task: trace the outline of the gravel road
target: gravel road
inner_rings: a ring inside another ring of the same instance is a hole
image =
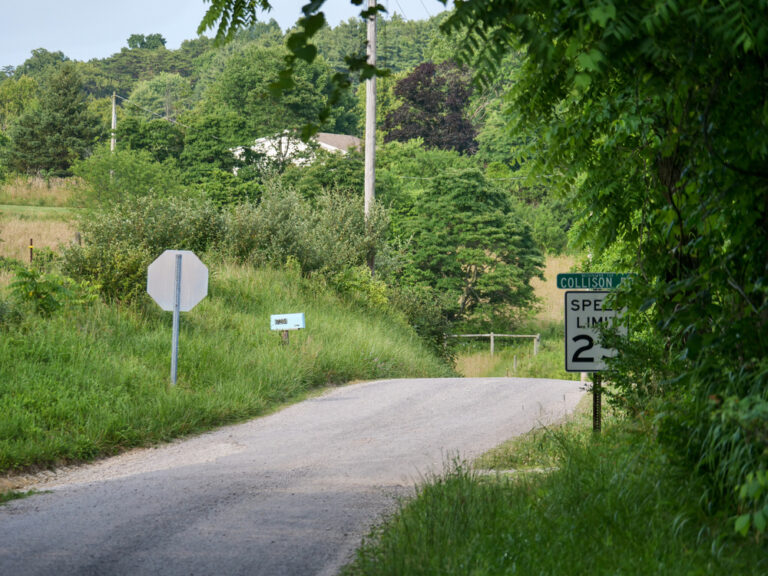
[[[95,464],[58,473],[32,488],[46,492],[0,506],[0,574],[5,575],[230,575],[333,575],[349,560],[364,534],[426,475],[442,471],[444,462],[457,455],[469,459],[513,436],[562,417],[573,409],[581,394],[578,382],[540,379],[494,378],[375,381],[338,388],[266,417],[160,447],[133,451]]]

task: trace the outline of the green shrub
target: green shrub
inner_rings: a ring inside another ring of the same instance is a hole
[[[445,334],[452,332],[452,320],[457,308],[456,302],[448,294],[442,293],[428,286],[420,285],[418,286],[404,286],[390,288],[389,297],[392,308],[404,315],[408,323],[417,333],[434,354],[444,359],[452,362],[455,358],[455,350],[452,344],[446,342]]]
[[[336,273],[330,280],[337,293],[373,310],[385,311],[389,309],[388,293],[386,283],[371,276],[370,268],[366,266],[353,266]]]
[[[320,273],[331,279],[351,268],[366,264],[371,253],[385,249],[384,234],[387,224],[385,211],[376,211],[366,224],[361,199],[339,194],[321,194],[314,204],[304,198],[293,189],[274,181],[265,188],[260,204],[247,203],[235,206],[226,215],[226,231],[222,246],[224,251],[240,262],[250,262],[256,265],[282,265],[290,259],[296,260],[304,274]]]
[[[124,150],[118,149],[112,152],[107,147],[100,147],[90,158],[74,163],[73,172],[86,183],[86,201],[108,204],[139,196],[170,196],[179,195],[184,192],[181,173],[172,160],[161,163],[154,160],[151,154],[145,150]]]
[[[15,278],[10,285],[11,294],[19,301],[30,304],[37,313],[43,316],[49,316],[61,307],[65,300],[71,295],[70,288],[65,278],[55,274],[45,274],[34,268],[19,267],[15,273]]]
[[[128,199],[111,207],[91,213],[80,221],[83,238],[83,246],[71,245],[62,251],[62,270],[77,280],[87,280],[99,286],[101,291],[107,298],[119,300],[133,300],[145,293],[146,285],[146,271],[149,264],[166,249],[184,249],[202,253],[220,240],[224,232],[223,218],[211,203],[200,200],[146,196]]]
[[[276,184],[269,187],[264,193],[260,204],[248,203],[235,206],[226,214],[225,221],[224,250],[240,262],[249,262],[255,265],[282,265],[290,258],[294,258],[300,263],[302,270],[314,267],[314,252],[308,241],[310,220],[310,213],[308,207],[294,190]]]
[[[202,195],[216,205],[222,207],[231,205],[257,201],[261,192],[261,188],[257,181],[245,180],[231,173],[216,169],[207,174],[194,186]]]

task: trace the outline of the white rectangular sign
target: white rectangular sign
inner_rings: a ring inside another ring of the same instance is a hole
[[[604,370],[606,366],[605,359],[616,355],[617,350],[603,347],[600,338],[600,327],[604,325],[613,326],[625,310],[615,310],[605,306],[604,301],[609,292],[605,291],[576,292],[568,291],[565,295],[565,369],[569,372],[594,372]],[[619,326],[619,334],[626,336],[627,332],[626,326]]]
[[[270,319],[271,329],[272,330],[282,331],[291,330],[305,329],[305,320],[304,313],[295,313],[293,314],[289,314],[271,315]]]

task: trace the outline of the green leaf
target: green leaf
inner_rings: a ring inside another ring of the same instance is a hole
[[[574,84],[577,89],[583,90],[589,87],[592,80],[590,74],[586,73],[577,73],[574,78]]]
[[[602,4],[599,6],[594,7],[588,10],[588,14],[591,21],[597,23],[604,29],[609,19],[616,19],[616,6],[611,2],[610,4]]]
[[[311,37],[326,24],[326,20],[324,14],[321,12],[298,20],[300,26],[302,26],[307,37]]]
[[[734,526],[735,531],[739,533],[743,536],[746,536],[749,530],[751,523],[751,514],[747,513],[740,516],[737,519]]]
[[[766,528],[767,521],[765,516],[762,510],[753,513],[753,518],[754,526],[758,533],[764,533]]]

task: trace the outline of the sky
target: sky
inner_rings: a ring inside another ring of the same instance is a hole
[[[30,56],[33,49],[44,48],[52,52],[61,51],[70,59],[83,61],[108,57],[127,45],[127,38],[132,34],[161,34],[167,41],[166,48],[175,49],[185,40],[197,37],[196,30],[209,4],[203,0],[0,0],[2,7],[0,22],[0,66],[19,66]],[[419,20],[433,16],[446,8],[437,0],[378,0],[391,13],[397,13],[409,20]],[[301,8],[308,0],[272,0],[273,10],[260,18],[266,21],[273,17],[284,30],[292,26],[301,14]],[[332,26],[358,15],[360,8],[353,6],[349,0],[326,0],[323,11]]]

